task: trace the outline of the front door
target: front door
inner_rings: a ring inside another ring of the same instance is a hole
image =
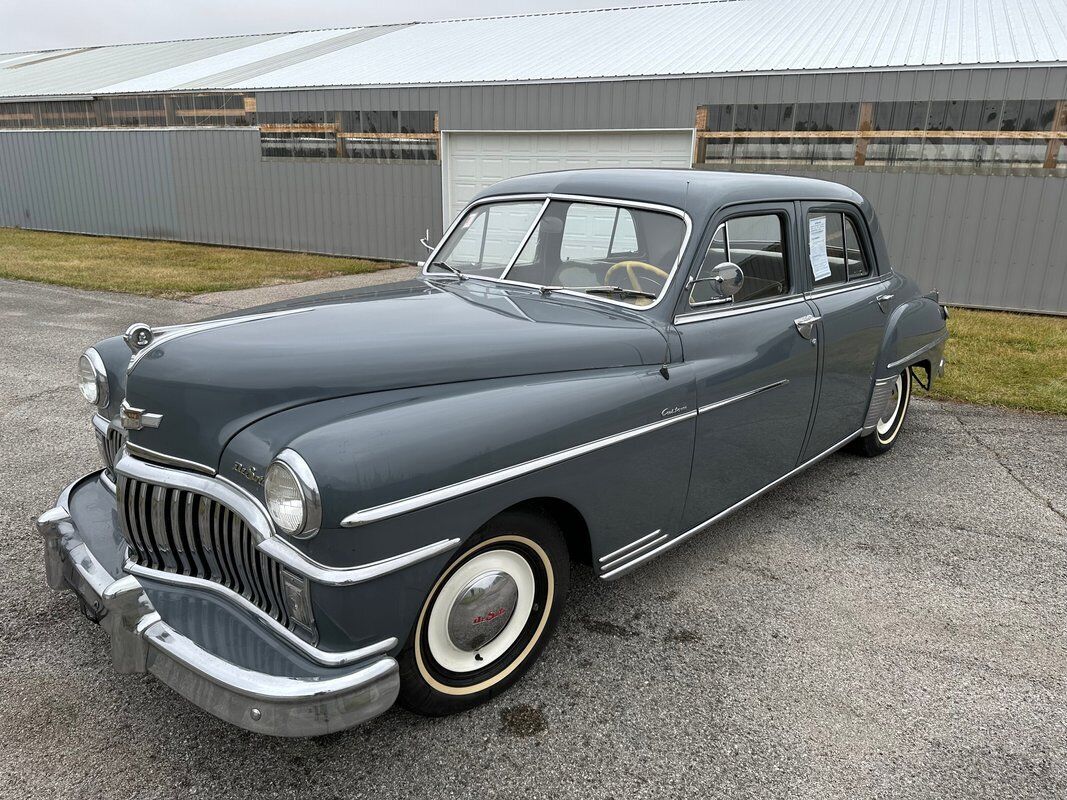
[[[706,277],[714,267],[728,260],[740,266],[744,276],[740,291],[727,303],[713,297],[707,282],[690,283],[676,319],[686,362],[692,364],[696,380],[698,411],[691,483],[684,514],[684,530],[688,530],[724,511],[792,470],[799,460],[814,401],[818,347],[802,335],[795,321],[813,313],[799,286],[794,254],[798,253],[792,204],[762,204],[731,209],[714,229],[703,262],[691,278]]]
[[[870,239],[861,212],[848,204],[819,205],[808,203],[803,208],[807,266],[810,270],[808,300],[816,307],[816,334],[822,362],[820,383],[815,417],[803,461],[818,456],[860,430],[865,416],[877,357],[885,329],[890,297],[885,296],[886,280],[880,277],[871,255]]]

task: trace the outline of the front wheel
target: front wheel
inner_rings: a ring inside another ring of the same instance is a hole
[[[444,570],[427,597],[409,641],[400,658],[401,677],[400,702],[410,710],[427,715],[444,715],[468,709],[499,693],[516,681],[533,664],[554,630],[569,586],[569,562],[567,545],[558,526],[530,512],[504,512],[482,528]]]
[[[911,387],[910,370],[906,369],[897,375],[883,415],[877,422],[873,431],[857,440],[857,449],[866,456],[879,455],[891,449],[903,425],[910,401]]]

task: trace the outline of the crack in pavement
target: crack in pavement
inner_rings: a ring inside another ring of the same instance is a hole
[[[1067,524],[1067,513],[1060,510],[1053,504],[1052,499],[1043,495],[1036,491],[1019,477],[1006,462],[998,450],[984,441],[966,426],[959,413],[952,413],[953,417],[959,425],[962,431],[976,443],[992,455],[997,464],[1022,488],[1029,494],[1045,506]]]

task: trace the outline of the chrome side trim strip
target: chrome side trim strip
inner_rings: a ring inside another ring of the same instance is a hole
[[[756,395],[774,388],[789,384],[789,379],[783,379],[773,383],[727,398],[702,406],[698,408],[698,413],[702,413],[729,405]]]
[[[609,561],[631,549],[640,545],[648,540],[661,534],[661,529],[657,529],[649,534],[641,537],[599,558],[600,563]]]
[[[340,652],[324,651],[304,641],[241,595],[220,584],[199,578],[161,571],[139,565],[128,559],[124,565],[124,570],[130,575],[184,588],[191,588],[215,593],[250,614],[269,629],[271,633],[284,641],[304,656],[324,666],[335,667],[345,666],[388,651],[399,643],[395,637],[355,650]]]
[[[219,476],[213,478],[140,461],[125,450],[115,466],[116,472],[129,477],[170,488],[186,490],[202,494],[230,508],[248,525],[253,535],[256,549],[276,559],[292,571],[320,584],[335,586],[349,586],[374,579],[444,553],[458,546],[461,540],[457,538],[438,541],[417,549],[366,564],[347,567],[334,567],[319,563],[279,536],[266,510],[257,499],[235,484]]]
[[[926,352],[932,349],[947,340],[948,336],[947,330],[936,339],[918,349],[912,353],[902,358],[887,364],[887,369],[892,370],[908,364]]]
[[[659,429],[696,416],[696,410],[625,431],[512,466],[504,468],[440,488],[352,513],[341,521],[341,527],[354,527],[375,522],[446,501],[577,457]]]
[[[348,567],[331,567],[315,561],[279,537],[271,537],[257,545],[257,549],[285,564],[288,568],[318,583],[331,586],[348,586],[369,581],[447,552],[457,547],[462,540],[458,538],[446,539],[403,553],[363,565]]]
[[[745,498],[698,525],[655,548],[604,573],[600,577],[606,580],[614,579],[681,543],[691,537],[705,530],[713,524],[730,515],[810,466],[820,461],[859,436],[862,431],[858,430],[841,441]]]
[[[632,560],[652,548],[660,544],[669,538],[669,534],[662,534],[662,535],[640,547],[617,558],[607,563],[601,565],[600,569],[605,572],[610,571],[620,564]]]
[[[216,470],[208,465],[159,452],[127,441],[125,445],[126,450],[130,453],[158,463],[195,471],[210,476],[216,476]]]

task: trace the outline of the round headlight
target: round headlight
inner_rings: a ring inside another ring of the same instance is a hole
[[[78,383],[80,391],[88,402],[102,407],[108,404],[108,387],[106,371],[101,358],[95,349],[91,348],[80,357],[78,364]]]
[[[307,537],[317,532],[321,519],[321,508],[317,486],[313,474],[304,460],[294,450],[286,449],[267,467],[264,483],[264,496],[269,514],[279,529],[289,535]]]

